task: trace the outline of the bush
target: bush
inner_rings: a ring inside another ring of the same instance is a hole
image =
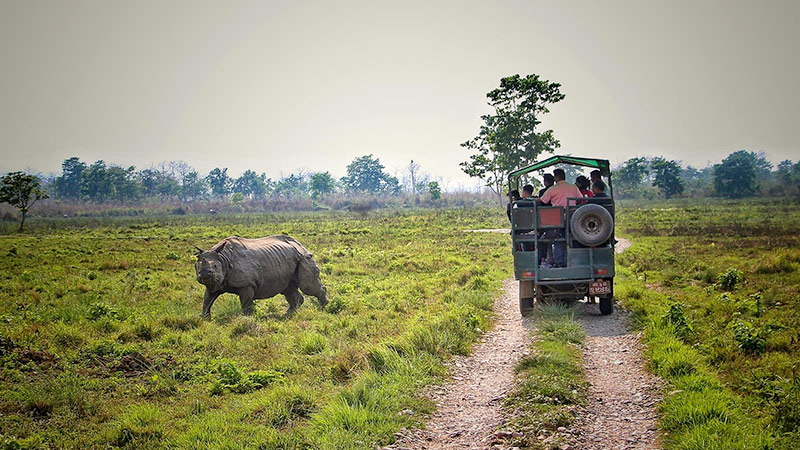
[[[91,321],[95,321],[101,318],[105,317],[114,318],[118,318],[120,312],[115,308],[105,303],[94,303],[89,306],[89,310],[87,313],[87,318]]]
[[[755,331],[750,324],[743,322],[739,322],[735,325],[733,337],[740,349],[748,353],[762,353],[766,348],[766,340],[761,336],[759,332]]]
[[[248,393],[257,390],[284,379],[284,373],[274,370],[258,370],[250,372],[245,375],[237,368],[233,362],[226,361],[219,364],[217,367],[218,380],[213,383],[210,389],[210,395],[222,395],[226,390],[236,393]]]
[[[331,299],[327,305],[326,304],[325,310],[332,314],[336,314],[342,311],[348,307],[348,302],[342,296],[338,296],[338,297]]]
[[[738,284],[740,284],[743,280],[743,276],[742,272],[736,269],[731,268],[722,274],[717,277],[717,283],[723,290],[730,291],[734,290]]]
[[[668,310],[661,318],[663,324],[668,324],[673,326],[677,335],[685,340],[694,333],[692,327],[684,312],[684,304],[672,302],[669,306]]]

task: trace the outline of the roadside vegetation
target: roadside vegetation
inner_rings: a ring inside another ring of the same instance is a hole
[[[671,383],[661,409],[667,447],[683,449],[747,449],[758,448],[791,449],[800,447],[800,266],[800,205],[792,200],[728,201],[706,199],[653,204],[623,202],[618,210],[617,234],[632,238],[633,246],[617,258],[616,294],[623,305],[632,311],[643,329],[650,369]]]
[[[531,347],[531,353],[520,360],[515,369],[517,376],[514,390],[506,397],[505,406],[511,419],[504,426],[515,431],[508,434],[510,444],[524,448],[539,449],[559,448],[564,441],[559,432],[573,424],[576,416],[576,407],[585,404],[587,385],[583,369],[581,345],[586,335],[581,325],[574,320],[574,309],[557,304],[547,305],[537,304],[530,317],[536,328],[536,337]]]
[[[34,225],[36,235],[3,235],[0,297],[0,445],[12,448],[371,448],[389,443],[398,429],[418,425],[433,405],[419,395],[422,388],[445,375],[444,359],[467,352],[480,331],[488,329],[493,301],[511,266],[506,235],[462,232],[467,228],[502,225],[506,218],[495,209],[448,210],[416,212],[255,214],[107,219],[103,221],[73,219],[64,227]],[[262,236],[280,233],[296,237],[314,253],[332,301],[321,311],[311,297],[293,317],[283,317],[288,304],[281,296],[257,302],[254,316],[242,316],[237,297],[228,294],[218,299],[210,322],[199,319],[203,287],[194,280],[194,245],[207,248],[229,235]]]

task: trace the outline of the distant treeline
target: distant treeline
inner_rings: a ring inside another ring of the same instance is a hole
[[[127,203],[151,200],[166,202],[190,202],[227,199],[235,203],[272,198],[320,200],[332,194],[348,194],[374,196],[390,196],[402,193],[425,194],[430,200],[437,201],[442,195],[440,184],[420,170],[420,166],[412,161],[405,170],[401,180],[388,174],[379,160],[371,155],[365,155],[354,159],[347,167],[347,175],[339,179],[334,178],[329,172],[303,172],[293,173],[275,180],[253,170],[247,170],[241,176],[234,178],[229,175],[226,168],[215,168],[206,174],[201,174],[187,163],[180,161],[163,162],[156,167],[138,170],[134,166],[123,167],[100,160],[88,165],[77,157],[68,158],[63,162],[61,175],[42,179],[42,187],[54,200],[78,201],[97,204],[110,203]]]
[[[685,196],[741,198],[751,196],[777,196],[800,195],[800,161],[784,160],[774,167],[766,158],[765,152],[757,153],[750,151],[740,150],[730,154],[719,163],[702,168],[684,166],[678,161],[666,159],[662,157],[638,157],[629,159],[619,166],[612,169],[614,194],[619,198],[664,197],[668,198]]]
[[[379,160],[371,154],[355,158],[347,167],[347,175],[337,179],[328,172],[297,172],[274,180],[254,170],[247,170],[238,177],[229,176],[227,168],[216,168],[203,175],[183,161],[165,162],[147,169],[138,169],[133,166],[123,167],[100,160],[88,165],[75,156],[63,161],[61,175],[40,178],[42,190],[50,196],[51,201],[93,204],[167,203],[172,205],[205,202],[235,206],[254,203],[277,202],[287,205],[297,202],[307,209],[324,200],[328,203],[335,197],[340,204],[345,197],[387,199],[412,195],[418,202],[434,203],[442,199],[442,188],[412,160],[399,177],[388,174]],[[612,169],[613,192],[616,198],[729,197],[800,195],[800,161],[784,160],[774,167],[763,153],[740,150],[732,153],[719,163],[702,168],[683,166],[681,162],[660,157],[634,157]],[[581,172],[574,166],[567,166],[568,181]]]

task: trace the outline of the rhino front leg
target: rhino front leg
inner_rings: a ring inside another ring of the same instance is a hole
[[[201,317],[206,318],[210,318],[211,312],[211,308],[216,299],[222,294],[220,293],[214,293],[210,292],[208,288],[206,288],[204,296],[203,306],[202,308]]]
[[[243,315],[252,315],[254,311],[254,289],[251,287],[246,287],[238,292]]]
[[[297,286],[291,284],[283,293],[289,305],[287,312],[287,314],[292,314],[301,306],[304,301],[303,295],[298,291]]]

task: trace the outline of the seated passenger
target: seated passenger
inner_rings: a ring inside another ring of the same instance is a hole
[[[549,202],[554,206],[567,207],[569,202],[575,203],[575,200],[568,200],[571,198],[579,198],[583,195],[575,185],[566,182],[564,169],[555,169],[553,173],[555,184],[546,191],[540,200],[543,203]],[[564,267],[566,264],[566,243],[562,241],[558,242],[554,242],[552,246],[552,259],[554,267]],[[564,229],[555,228],[547,231],[548,238],[558,239],[564,237]]]
[[[594,192],[594,197],[596,198],[600,197],[609,198],[609,196],[605,191],[606,187],[605,183],[601,180],[600,180],[593,182],[592,189],[593,194]]]
[[[590,173],[590,181],[592,185],[597,181],[601,181],[601,174],[600,170],[592,170]]]
[[[513,205],[514,208],[527,206],[531,207],[535,204],[532,202],[536,199],[532,197],[533,191],[533,186],[527,183],[523,188],[521,197],[518,202]],[[535,246],[533,242],[525,242],[521,244],[520,251],[535,251]],[[528,232],[523,230],[522,233]]]
[[[545,174],[544,173],[543,178],[544,187],[539,191],[538,196],[540,199],[544,194],[545,191],[555,183],[554,178],[552,174]]]
[[[593,192],[590,189],[590,185],[589,181],[585,176],[581,175],[576,178],[576,185],[579,189],[583,197],[590,198],[594,196]]]
[[[507,193],[509,201],[507,204],[507,213],[509,220],[510,222],[511,220],[511,211],[513,203],[519,200],[520,200],[520,195],[518,190],[514,189],[515,190],[512,190]]]
[[[521,200],[534,200],[532,196],[533,195],[533,191],[534,189],[532,185],[528,184],[526,184],[523,188],[522,193]]]

